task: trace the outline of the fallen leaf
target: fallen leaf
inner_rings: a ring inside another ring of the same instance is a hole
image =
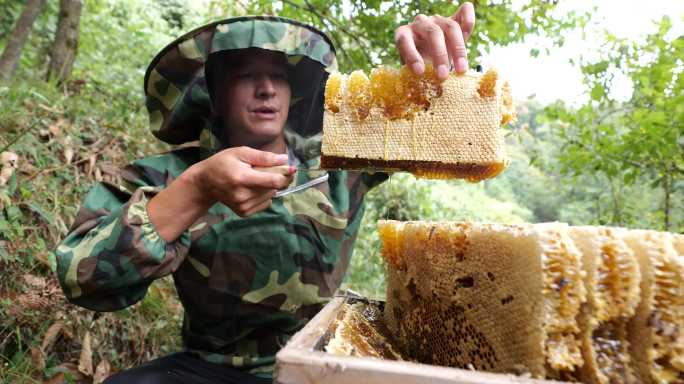
[[[64,119],[59,118],[55,123],[48,127],[49,132],[54,136],[58,136],[61,134],[62,126],[65,122]]]
[[[45,279],[41,277],[30,274],[24,274],[23,277],[24,281],[29,285],[35,288],[42,289],[46,287],[47,283]]]
[[[68,381],[68,383],[79,383],[90,382],[90,380],[86,380],[86,376],[79,372],[77,367],[75,363],[71,362],[66,362],[59,365],[53,368],[53,372],[58,372],[43,384],[67,384],[66,377],[67,372],[73,380]]]
[[[109,377],[111,373],[111,367],[107,359],[102,359],[96,368],[93,378],[93,384],[98,384],[102,383],[105,379]]]
[[[88,163],[87,172],[86,174],[88,178],[91,178],[93,171],[95,167],[97,156],[96,154],[92,154],[89,156]]]
[[[70,340],[74,339],[74,332],[69,326],[65,326],[62,330],[62,335],[63,333],[64,337]]]
[[[34,256],[37,260],[47,268],[51,268],[51,266],[49,260],[49,252],[37,252]]]
[[[8,166],[15,167],[17,162],[18,162],[18,156],[16,153],[9,151],[5,151],[0,154],[0,164],[2,164],[2,166]]]
[[[54,342],[59,335],[63,327],[63,322],[56,322],[50,326],[46,332],[46,333],[41,344],[41,350],[46,353],[52,346]]]
[[[42,350],[38,348],[34,347],[30,348],[31,357],[31,361],[34,369],[42,374],[45,368],[45,356]]]
[[[16,299],[16,305],[21,309],[19,310],[28,309],[35,310],[48,308],[52,305],[51,301],[37,293],[33,292],[30,292],[19,295]]]
[[[17,154],[9,151],[4,152],[0,153],[0,187],[6,185],[12,175],[17,167],[19,159]]]
[[[74,156],[74,151],[71,145],[71,139],[68,135],[67,138],[66,136],[62,142],[62,143],[64,147],[63,151],[63,155],[65,159],[66,164],[71,164],[72,161]]]
[[[78,369],[80,372],[88,376],[92,376],[93,372],[92,354],[91,341],[91,336],[89,331],[86,331],[82,341],[82,348],[79,360]]]
[[[57,114],[62,114],[65,113],[61,110],[47,106],[43,104],[38,104],[38,107],[46,111],[51,112]]]

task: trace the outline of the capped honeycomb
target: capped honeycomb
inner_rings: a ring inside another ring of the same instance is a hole
[[[367,312],[366,307],[358,306],[338,317],[348,324],[370,324],[375,331],[361,325],[336,326],[328,350],[347,355],[398,358],[430,364],[506,373],[525,374],[541,378],[603,384],[624,383],[684,383],[684,235],[652,231],[590,226],[574,227],[559,223],[509,225],[449,222],[380,221],[378,227],[387,268],[387,298],[382,315],[377,311],[366,317],[357,314]]]
[[[633,251],[624,241],[620,231],[605,227],[586,227],[570,227],[570,233],[583,255],[583,267],[585,274],[585,285],[588,291],[588,299],[582,309],[579,321],[583,329],[582,353],[586,363],[578,373],[576,377],[587,383],[634,383],[634,374],[630,364],[629,345],[626,332],[627,322],[634,313],[639,301],[639,293],[640,271]]]
[[[628,325],[630,348],[640,383],[684,383],[684,367],[682,363],[683,338],[681,334],[684,323],[684,269],[680,255],[681,247],[679,236],[655,231],[629,231],[626,236],[627,243],[635,250],[642,277],[641,284],[641,300],[633,317]]]
[[[353,303],[344,303],[335,320],[331,325],[330,334],[330,339],[325,347],[326,352],[342,356],[369,357],[393,360],[403,360],[400,354],[393,345],[391,340],[387,335],[387,331],[382,320],[382,311],[373,303],[359,302]]]
[[[372,70],[369,77],[360,69],[348,75],[336,73],[331,74],[326,85],[321,168],[363,169],[388,171],[408,171],[425,178],[463,178],[475,181],[497,176],[507,165],[500,126],[515,120],[515,109],[508,84],[499,80],[496,71],[490,70],[484,74],[471,72],[461,75],[451,74],[445,81],[439,81],[432,66],[427,65],[424,75],[416,75],[406,66],[401,68],[379,67]]]
[[[383,256],[388,262],[388,286],[385,321],[403,355],[425,363],[500,372],[527,372],[535,377],[563,378],[583,364],[580,348],[580,328],[576,321],[582,304],[586,299],[581,267],[581,255],[562,224],[528,225],[505,225],[444,222],[440,223],[380,221],[377,226],[383,243]]]
[[[544,332],[546,337],[545,348],[546,362],[548,367],[547,376],[559,379],[572,376],[577,367],[581,367],[584,363],[581,353],[580,330],[577,320],[581,306],[586,300],[586,289],[584,285],[584,274],[582,270],[582,255],[569,235],[567,225],[556,223],[535,225],[534,229],[540,249],[540,255],[542,262],[543,295],[545,300],[545,310]]]

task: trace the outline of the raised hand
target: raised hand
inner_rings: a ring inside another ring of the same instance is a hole
[[[454,67],[457,73],[464,73],[468,67],[466,43],[472,33],[475,22],[475,12],[472,3],[466,2],[459,7],[455,14],[448,18],[438,15],[428,16],[421,14],[417,15],[413,22],[399,27],[395,30],[395,43],[400,56],[403,62],[410,66],[415,73],[420,74],[424,72],[426,60],[431,61],[435,68],[438,78],[443,79],[447,77],[450,68]]]

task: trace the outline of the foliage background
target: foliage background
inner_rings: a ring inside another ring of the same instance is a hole
[[[457,5],[439,1],[317,0],[255,1],[249,2],[209,0],[193,3],[177,0],[87,0],[82,15],[79,49],[71,81],[61,86],[43,82],[49,47],[55,30],[58,2],[48,1],[34,28],[12,81],[0,86],[0,152],[14,152],[19,159],[15,172],[0,190],[0,382],[39,382],[62,379],[73,382],[99,381],[109,373],[178,349],[181,312],[169,279],[155,283],[143,303],[117,313],[95,314],[65,303],[51,271],[54,263],[50,251],[67,231],[84,194],[95,181],[116,179],[116,168],[135,158],[170,148],[149,136],[142,96],[142,80],[146,66],[157,51],[183,32],[214,19],[243,14],[278,14],[311,23],[328,32],[337,44],[342,71],[385,63],[398,64],[393,47],[393,29],[419,13],[452,15]],[[498,178],[480,183],[415,180],[411,175],[398,174],[368,195],[366,211],[345,286],[372,297],[384,297],[384,276],[375,224],[378,219],[465,220],[503,222],[565,221],[574,224],[603,224],[682,231],[684,216],[682,212],[684,125],[683,83],[684,37],[671,34],[667,17],[653,29],[653,34],[639,44],[606,34],[599,39],[608,48],[577,62],[584,72],[589,101],[578,107],[566,100],[543,106],[533,99],[520,101],[518,122],[506,132],[512,165]],[[538,35],[555,45],[562,45],[566,31],[585,27],[590,15],[557,13],[555,1],[475,1],[478,25],[469,45],[471,64],[491,47],[523,41],[527,36]],[[0,0],[0,49],[25,3],[20,0]],[[634,90],[630,100],[616,101],[608,95],[618,73],[631,80]]]

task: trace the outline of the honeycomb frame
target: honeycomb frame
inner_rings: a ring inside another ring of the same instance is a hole
[[[509,164],[504,149],[504,141],[500,126],[515,120],[515,109],[508,84],[499,80],[495,69],[484,74],[471,72],[461,75],[452,74],[442,82],[438,80],[432,67],[428,65],[423,76],[417,76],[407,67],[396,69],[385,67],[374,68],[369,77],[359,70],[347,75],[332,72],[326,85],[321,164],[322,169],[355,169],[392,172],[407,171],[419,177],[436,179],[460,178],[476,181],[497,176]]]

